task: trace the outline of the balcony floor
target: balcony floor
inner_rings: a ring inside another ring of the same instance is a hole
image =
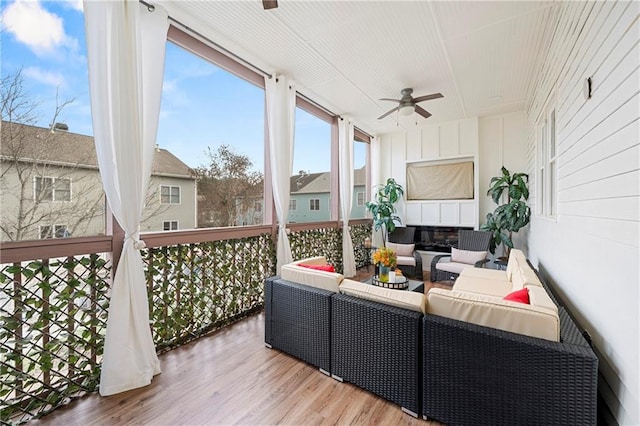
[[[110,425],[135,424],[164,425],[247,424],[374,424],[438,425],[438,423],[416,419],[402,412],[400,407],[347,383],[341,383],[323,374],[319,370],[277,350],[264,347],[264,314],[260,313],[240,321],[213,334],[159,356],[163,372],[155,378],[149,386],[109,397],[100,397],[97,393],[86,396],[36,421],[41,424],[87,425],[91,424]]]

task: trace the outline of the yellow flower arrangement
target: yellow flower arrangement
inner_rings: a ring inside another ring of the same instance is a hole
[[[373,254],[373,263],[376,265],[380,264],[386,267],[395,267],[397,262],[396,254],[391,248],[381,247],[376,250]]]

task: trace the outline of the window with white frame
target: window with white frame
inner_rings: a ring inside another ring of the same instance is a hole
[[[290,199],[289,202],[289,209],[290,211],[294,211],[297,210],[297,200],[295,199]]]
[[[161,185],[160,190],[161,204],[180,204],[180,186],[171,186]]]
[[[312,211],[319,211],[320,209],[320,200],[318,199],[310,199],[309,210]]]
[[[363,192],[357,192],[357,206],[364,206],[365,200],[365,193]]]
[[[537,160],[536,199],[536,211],[539,216],[554,218],[557,214],[557,151],[556,110],[552,105],[548,105],[544,110],[538,121],[536,143]]]
[[[71,179],[67,178],[37,177],[35,177],[34,188],[35,201],[57,201],[66,202],[71,201]]]
[[[254,211],[257,213],[262,212],[262,201],[256,201],[254,207]]]
[[[163,231],[169,231],[178,230],[178,221],[163,221]]]
[[[70,236],[66,225],[56,224],[58,225],[43,225],[39,226],[39,239],[61,238],[65,238]]]

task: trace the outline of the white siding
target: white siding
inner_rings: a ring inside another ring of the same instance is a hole
[[[558,289],[592,337],[604,379],[599,382],[600,391],[619,424],[640,424],[639,392],[640,258],[640,73],[640,21],[640,3],[586,2],[563,2],[555,6],[560,8],[559,21],[527,115],[528,126],[526,155],[528,172],[531,176],[532,210],[536,213],[536,122],[542,109],[549,101],[557,110],[558,190],[558,212],[556,220],[533,216],[529,236],[529,257]],[[581,90],[588,76],[593,78],[593,97],[586,101]]]

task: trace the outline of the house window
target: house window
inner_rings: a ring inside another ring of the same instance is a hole
[[[35,201],[59,201],[66,202],[71,201],[71,179],[67,178],[36,177],[35,178]]]
[[[163,221],[163,231],[169,231],[178,230],[178,221]]]
[[[262,212],[262,202],[260,201],[256,201],[255,204],[254,209],[256,213],[258,213]]]
[[[365,200],[365,193],[363,192],[357,192],[357,206],[364,206]]]
[[[180,204],[180,186],[169,186],[161,185],[161,204]]]
[[[309,209],[312,211],[319,211],[320,209],[320,200],[318,199],[310,199]]]
[[[66,225],[44,225],[39,227],[39,239],[61,238],[65,238],[70,236],[67,229]]]
[[[537,179],[536,210],[538,215],[553,218],[555,218],[557,213],[557,152],[556,141],[557,137],[556,126],[556,112],[554,107],[547,107],[539,120],[537,128]]]
[[[297,210],[297,200],[293,199],[290,199],[289,204],[289,209],[290,211],[294,211]]]

